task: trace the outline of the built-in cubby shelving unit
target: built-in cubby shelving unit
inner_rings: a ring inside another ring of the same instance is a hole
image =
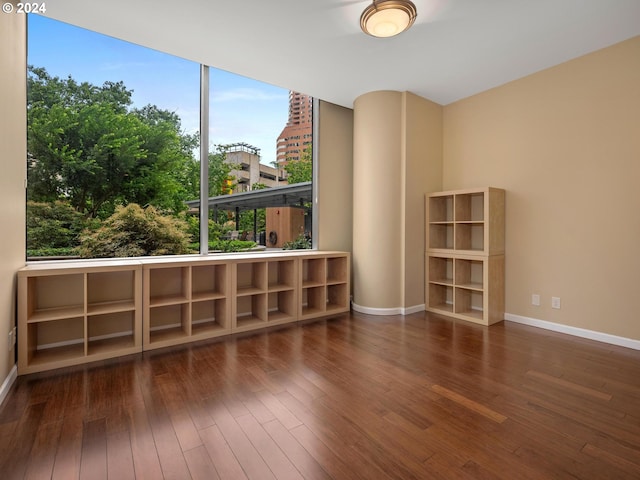
[[[427,251],[426,256],[426,310],[447,315],[485,325],[489,325],[504,320],[504,262],[505,190],[490,187],[480,189],[471,189],[428,194],[426,198]]]
[[[98,262],[78,262],[71,265],[58,263],[40,264],[26,267],[18,273],[18,368],[21,374],[74,365],[139,352],[142,345],[142,268],[137,262],[118,261],[105,264]]]
[[[350,307],[350,254],[343,252],[322,252],[309,250],[208,256],[152,257],[139,259],[34,263],[18,271],[19,319],[18,371],[23,374],[67,366],[277,325],[348,312]]]

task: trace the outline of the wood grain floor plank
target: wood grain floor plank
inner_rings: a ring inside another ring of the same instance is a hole
[[[16,427],[14,441],[10,443],[9,448],[1,453],[0,472],[10,480],[23,478],[29,461],[34,441],[43,419],[43,413],[45,409],[45,403],[26,404],[22,416]]]
[[[219,480],[220,478],[217,473],[217,472],[204,444],[184,452],[185,459],[187,463],[191,476],[192,480]]]
[[[276,443],[252,415],[247,415],[236,418],[236,420],[253,445],[260,454],[273,473],[275,477],[279,479],[302,480],[303,478],[301,474],[282,451]]]
[[[278,420],[273,420],[264,424],[262,426],[306,480],[328,480],[331,478],[312,456],[293,436]]]
[[[230,412],[224,402],[218,401],[212,407],[212,415],[216,424],[234,455],[237,459],[249,479],[256,480],[276,479],[273,474],[261,456]]]
[[[54,462],[62,426],[62,419],[55,422],[42,423],[36,435],[25,475],[25,479],[30,479],[51,478],[53,471]]]
[[[129,432],[125,431],[121,431],[107,435],[107,465],[108,477],[120,480],[135,480],[136,477],[135,472],[133,456]]]
[[[162,470],[158,451],[154,439],[152,430],[144,403],[140,402],[130,406],[127,412],[127,419],[129,426],[130,440],[131,444],[135,475],[137,480],[144,479],[153,479],[162,478]]]
[[[240,464],[217,426],[213,425],[202,430],[200,432],[204,445],[210,457],[218,475],[221,480],[242,480],[247,478],[247,477]]]
[[[106,419],[100,418],[95,420],[84,422],[82,446],[82,454],[80,466],[80,479],[95,480],[108,479],[107,463]]]
[[[80,466],[82,450],[83,426],[83,410],[76,410],[75,412],[71,412],[62,420],[61,433],[58,442],[52,475],[52,480],[60,480],[77,479],[80,475]]]

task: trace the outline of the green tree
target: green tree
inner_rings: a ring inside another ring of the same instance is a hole
[[[70,254],[72,249],[79,244],[79,236],[85,226],[84,217],[79,213],[67,202],[59,201],[46,203],[28,201],[27,206],[27,244],[28,256],[42,256],[51,255],[53,251],[58,250],[65,251],[65,254]]]
[[[28,122],[28,199],[36,201],[51,201],[65,199],[79,212],[88,217],[107,217],[115,211],[116,206],[131,203],[150,204],[164,210],[183,211],[192,186],[188,181],[195,164],[191,151],[197,144],[197,137],[182,134],[179,116],[151,105],[140,109],[131,109],[131,93],[122,82],[106,82],[100,87],[86,83],[78,83],[70,77],[63,79],[52,77],[42,68],[29,67],[27,108]]]
[[[287,180],[289,184],[308,182],[312,181],[312,144],[309,144],[302,154],[300,160],[290,160],[284,167],[287,174]]]

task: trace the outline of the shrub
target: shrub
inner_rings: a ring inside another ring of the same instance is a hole
[[[312,249],[311,239],[304,234],[300,234],[295,240],[290,241],[283,244],[283,250],[304,249]]]
[[[136,204],[118,207],[113,215],[105,220],[97,230],[86,230],[80,237],[81,244],[78,250],[81,256],[87,258],[132,257],[138,256],[180,254],[190,253],[188,242],[189,238],[186,222],[176,218],[162,215],[154,207],[150,206],[145,209]]]
[[[191,241],[196,243],[199,242],[200,234],[200,221],[199,216],[186,214],[183,217],[188,226],[187,233],[191,236]],[[210,219],[208,221],[208,234],[209,240],[218,240],[223,234],[224,227]]]
[[[253,248],[257,245],[254,241],[238,240],[217,240],[209,242],[209,247],[210,251],[234,252],[241,251],[245,251]]]
[[[47,256],[55,249],[72,249],[79,244],[79,235],[85,227],[85,223],[83,215],[76,211],[68,202],[58,201],[48,203],[28,201],[26,206],[27,210],[26,220],[27,224],[27,248],[33,256]]]

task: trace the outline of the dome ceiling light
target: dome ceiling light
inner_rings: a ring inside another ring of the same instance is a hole
[[[391,37],[400,34],[409,28],[414,22],[417,15],[417,11],[415,6],[410,0],[373,0],[373,3],[366,8],[363,12],[360,19],[360,24],[363,31],[369,35],[377,37]]]

